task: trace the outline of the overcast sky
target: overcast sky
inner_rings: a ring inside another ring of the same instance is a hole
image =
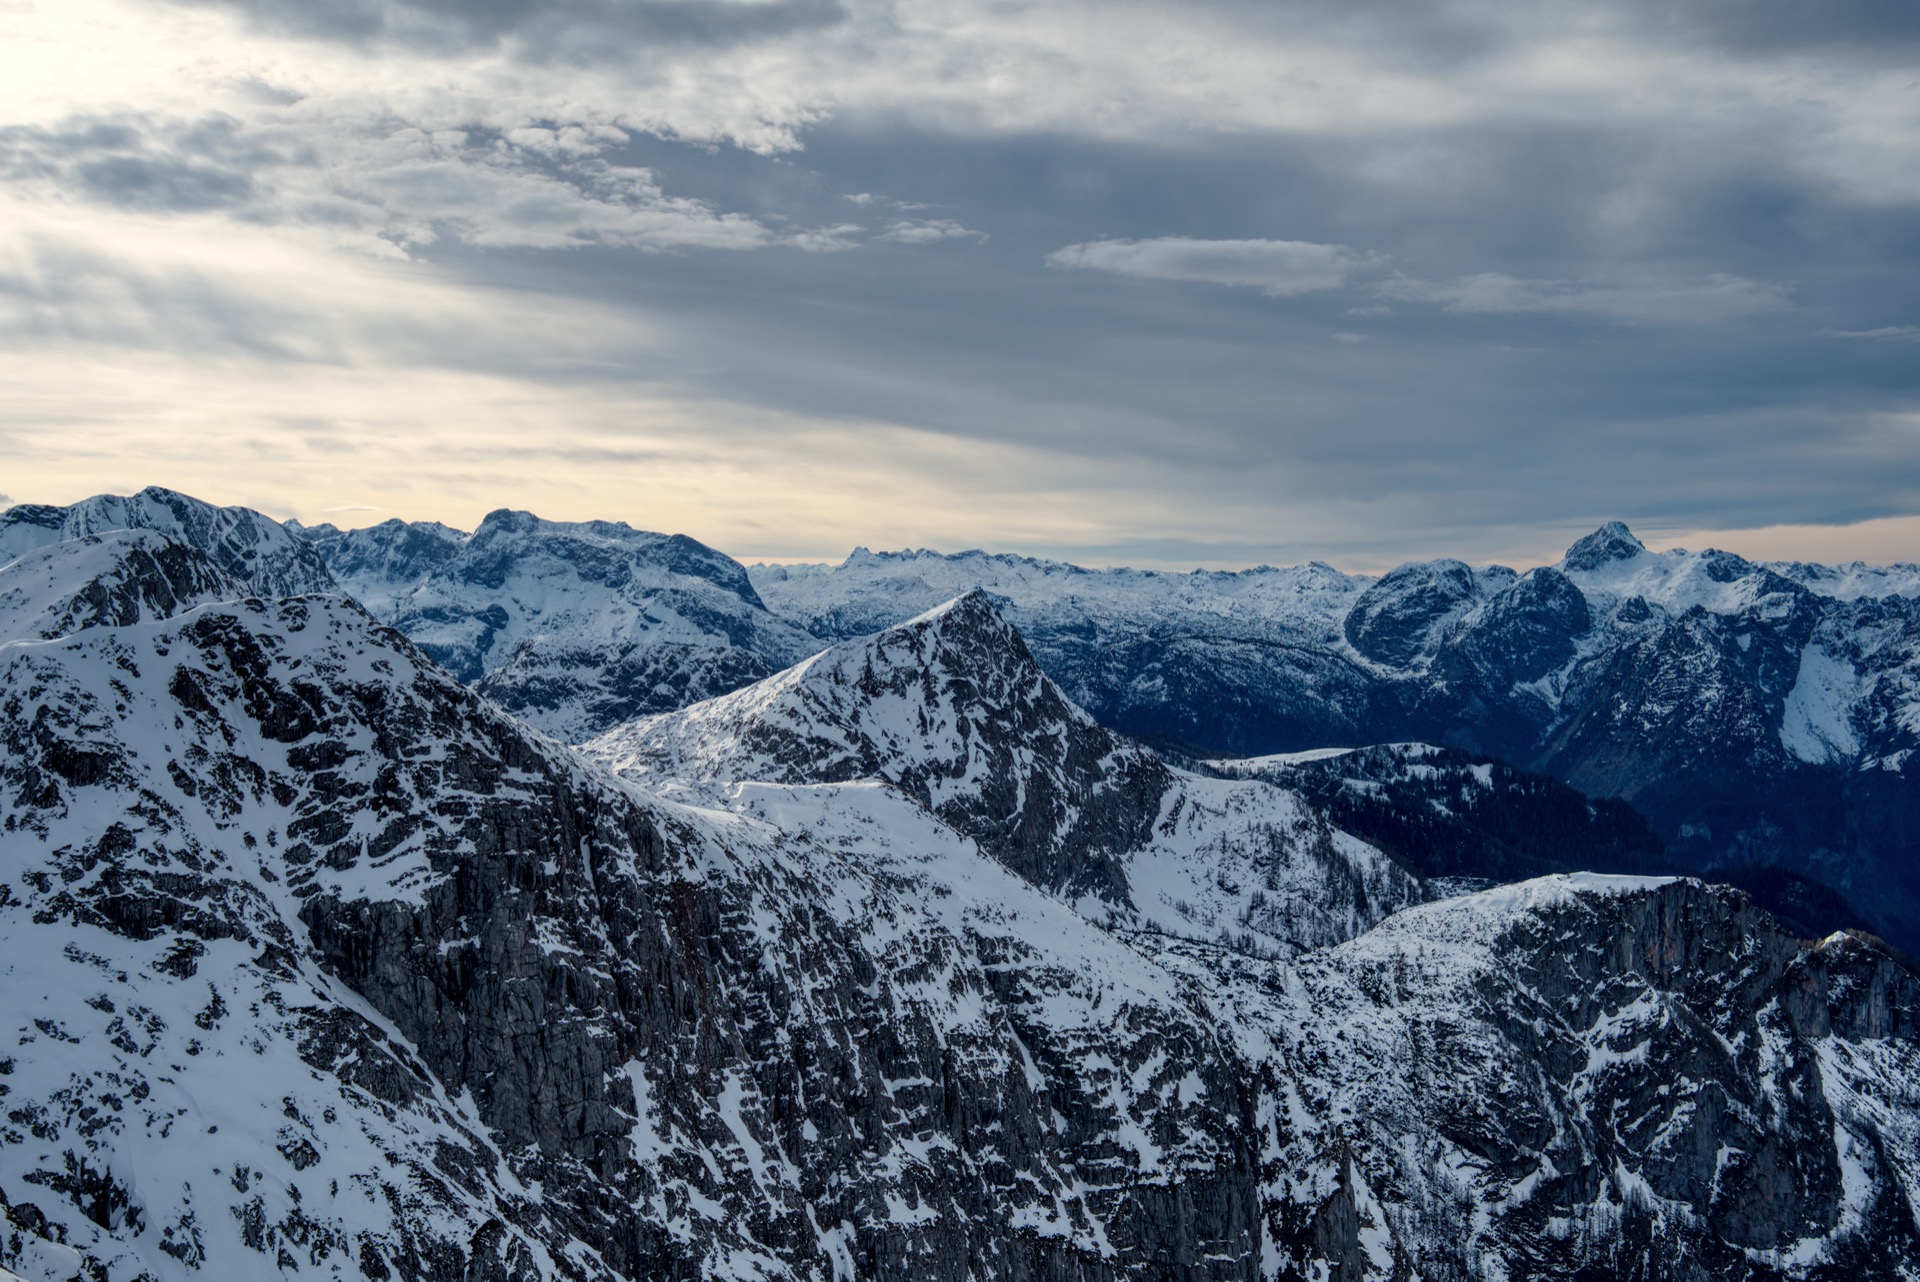
[[[841,557],[853,544],[1025,551],[1100,564],[1229,566],[1319,558],[1359,570],[1437,554],[1537,562],[1608,518],[1625,519],[1651,541],[1825,559],[1920,559],[1920,5],[1908,0],[1582,0],[1578,3],[1054,0],[0,0],[0,489],[14,501],[63,501],[155,483],[308,521],[436,518],[467,527],[500,505],[689,533],[743,558]]]

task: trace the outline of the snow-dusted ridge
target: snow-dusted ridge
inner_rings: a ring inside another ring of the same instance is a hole
[[[0,566],[0,641],[60,637],[89,626],[114,626],[167,618],[196,604],[237,600],[253,594],[250,587],[226,573],[198,549],[151,529],[94,533],[32,548]]]
[[[62,542],[121,531],[148,530],[197,548],[219,568],[258,595],[276,597],[337,590],[322,558],[290,529],[244,506],[219,508],[161,487],[151,487],[131,496],[100,495],[64,508],[22,503],[0,511],[0,564],[33,550]]]

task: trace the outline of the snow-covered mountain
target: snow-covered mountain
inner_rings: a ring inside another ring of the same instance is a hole
[[[627,778],[716,782],[826,783],[882,778],[1028,881],[1073,899],[1090,918],[1114,928],[1154,930],[1279,955],[1348,938],[1423,895],[1415,878],[1378,851],[1333,828],[1291,793],[1265,782],[1205,778],[1176,768],[1093,721],[1038,669],[1019,635],[976,591],[875,636],[840,644],[764,682],[686,709],[636,721],[586,745],[587,751]]]
[[[11,1225],[0,1255],[14,1269],[82,1264],[117,1276],[503,1278],[760,1277],[1032,1275],[1085,1259],[1101,1277],[1169,1252],[1206,1276],[1206,1257],[1244,1258],[1258,1226],[1245,1072],[1195,996],[1128,946],[1012,874],[886,785],[738,789],[723,810],[664,800],[624,786],[490,707],[353,604],[333,597],[198,605],[179,615],[0,646],[0,852],[4,852],[7,1026],[19,1032],[0,1068],[11,1125],[0,1133],[0,1183]]]
[[[1920,982],[1879,948],[1842,933],[1810,947],[1787,936],[1737,892],[1688,881],[1572,874],[1541,879],[1409,909],[1364,935],[1273,972],[1187,951],[1168,961],[1208,985],[1243,1028],[1260,1030],[1292,1083],[1275,1126],[1273,1168],[1284,1171],[1300,1229],[1317,1244],[1330,1276],[1660,1279],[1911,1278],[1920,1272],[1914,1196],[1920,1188],[1920,1115],[1905,1083],[1920,1069]],[[1293,1276],[1312,1276],[1313,1260],[1292,1257]]]
[[[252,594],[249,586],[220,569],[204,552],[151,529],[137,529],[86,535],[35,547],[7,560],[0,582],[0,640],[59,637],[91,626],[122,626],[148,619],[165,619],[197,603],[235,600]]]
[[[266,598],[335,590],[334,581],[321,557],[292,530],[246,507],[217,507],[170,490],[152,486],[132,496],[100,495],[66,507],[22,503],[0,511],[0,565],[33,550],[70,540],[120,531],[147,530],[200,549],[217,568]]]
[[[485,680],[491,697],[530,722],[567,737],[583,737],[616,721],[719,693],[760,677],[820,648],[808,634],[768,613],[740,564],[686,536],[650,534],[616,522],[550,522],[524,512],[491,512],[470,535],[432,522],[392,522],[345,532],[329,526],[300,527],[298,532],[326,562],[338,582],[377,617],[400,629],[462,681]]]
[[[976,588],[984,591],[1026,638],[1040,664],[1073,700],[1104,723],[1144,738],[1236,753],[1371,740],[1377,716],[1373,677],[1343,644],[1340,622],[1371,581],[1315,563],[1299,568],[1177,574],[1129,570],[1098,570],[1016,556],[970,552],[949,556],[927,551],[874,554],[861,549],[840,565],[755,565],[748,570],[768,607],[824,639],[845,639],[877,631]]]
[[[198,547],[184,546],[172,605],[143,590],[139,610],[28,616],[36,635],[0,643],[0,1020],[10,1043],[0,1055],[0,1265],[32,1277],[528,1279],[1007,1279],[1892,1278],[1920,1274],[1920,985],[1890,952],[1859,938],[1797,943],[1735,892],[1681,880],[1557,877],[1407,908],[1340,942],[1283,956],[1171,920],[1144,922],[1043,864],[1016,871],[1003,843],[1039,805],[1063,851],[1106,852],[1137,909],[1156,847],[1238,877],[1254,809],[1330,833],[1298,798],[1262,780],[1203,779],[1156,763],[1059,699],[1005,622],[977,596],[594,748],[626,778],[517,723],[344,597],[212,600],[221,572]],[[1145,846],[1102,846],[1106,794],[1158,780],[1160,802]],[[77,573],[140,582],[153,540],[121,537],[66,548]],[[0,601],[17,573],[44,584],[45,561],[0,565]],[[1175,817],[1219,805],[1206,841]],[[996,791],[988,764],[1035,790]]]

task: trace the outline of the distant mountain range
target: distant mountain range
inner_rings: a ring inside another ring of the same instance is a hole
[[[1676,854],[1631,807],[1460,748],[1404,741],[1213,757],[1141,744],[1056,679],[1123,617],[1187,630],[1163,654],[1212,655],[1205,638],[1332,628],[1297,659],[1401,691],[1424,716],[1476,673],[1539,668],[1583,601],[1588,619],[1559,665],[1527,679],[1542,703],[1674,752],[1663,730],[1703,715],[1724,731],[1777,702],[1782,753],[1840,734],[1804,680],[1843,660],[1867,694],[1843,707],[1854,754],[1880,750],[1872,708],[1897,711],[1899,571],[1785,571],[1633,550],[1612,530],[1526,577],[1439,563],[1370,582],[1323,569],[1162,577],[923,553],[752,575],[692,541],[496,513],[472,536],[392,525],[341,536],[151,490],[132,499],[0,512],[0,1003],[0,1266],[32,1278],[800,1279],[1661,1279],[1906,1277],[1920,1267],[1920,980],[1901,954],[1861,931],[1808,939],[1736,889],[1660,873]],[[711,698],[591,666],[600,652],[686,674],[695,655],[779,668]],[[490,696],[494,676],[555,645],[579,647],[525,710],[582,742],[560,743]],[[1752,668],[1640,653],[1713,634]],[[1595,703],[1592,682],[1649,665],[1668,676]],[[1004,576],[921,603],[977,561]],[[1786,666],[1794,611],[1818,615]],[[1880,631],[1833,632],[1873,606]],[[1818,915],[1816,886],[1780,898]],[[1136,709],[1172,697],[1135,682]]]
[[[1230,573],[1096,570],[1006,555],[856,552],[839,566],[743,566],[684,537],[644,534],[614,523],[559,523],[500,511],[471,535],[397,520],[356,532],[296,528],[347,590],[517,717],[575,743],[634,717],[671,710],[757,680],[826,644],[873,633],[977,588],[1019,629],[1043,670],[1102,724],[1194,759],[1416,741],[1451,746],[1559,779],[1593,798],[1622,797],[1650,822],[1675,868],[1710,872],[1756,886],[1822,884],[1844,900],[1823,922],[1862,916],[1905,948],[1920,950],[1920,787],[1908,766],[1920,737],[1920,567],[1754,563],[1721,551],[1650,553],[1619,523],[1578,540],[1559,564],[1523,572],[1444,560],[1408,565],[1379,577],[1345,575],[1323,564]]]

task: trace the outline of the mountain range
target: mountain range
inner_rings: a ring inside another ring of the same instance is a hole
[[[1205,759],[1408,742],[1443,744],[1557,779],[1594,798],[1622,798],[1648,821],[1676,870],[1706,873],[1836,906],[1820,922],[1862,919],[1904,948],[1920,950],[1920,792],[1908,765],[1920,740],[1920,567],[1751,562],[1723,551],[1651,553],[1617,522],[1576,542],[1559,563],[1523,572],[1446,560],[1410,564],[1378,577],[1343,574],[1325,565],[1184,574],[1086,568],[1007,555],[855,552],[841,565],[740,565],[700,545],[604,523],[564,524],[501,511],[470,535],[393,521],[364,531],[300,530],[348,590],[516,716],[574,743],[634,717],[668,711],[757,680],[827,644],[869,634],[977,589],[1022,633],[1040,667],[1100,723],[1181,757]]]
[[[1448,748],[1386,736],[1361,750],[1154,731],[1159,749],[1080,696],[1103,629],[1162,629],[1164,674],[1178,654],[1224,656],[1196,684],[1321,627],[1294,670],[1365,674],[1295,690],[1269,724],[1302,721],[1321,696],[1362,735],[1392,688],[1423,716],[1502,662],[1509,676],[1546,664],[1585,602],[1574,649],[1528,680],[1548,707],[1587,709],[1554,743],[1707,715],[1725,732],[1778,700],[1781,751],[1849,741],[1899,787],[1903,571],[1771,569],[1718,578],[1699,559],[1582,541],[1562,568],[1525,574],[1424,566],[1377,582],[1321,568],[1196,577],[1086,571],[993,558],[855,557],[842,568],[748,572],[692,541],[497,513],[470,536],[393,524],[343,535],[154,492],[0,514],[0,1265],[36,1278],[1637,1279],[1920,1277],[1920,983],[1901,953],[1860,930],[1811,940],[1738,889],[1672,873],[1673,844],[1636,799],[1585,798],[1565,781],[1488,758],[1487,714]],[[1668,721],[1632,722],[1589,691],[1602,673],[1667,673]],[[1641,651],[1675,632],[1727,637],[1751,669]],[[1814,650],[1854,672],[1854,702],[1799,691]],[[1172,707],[1169,687],[1128,680],[1135,708]],[[1209,724],[1255,725],[1260,690]]]

